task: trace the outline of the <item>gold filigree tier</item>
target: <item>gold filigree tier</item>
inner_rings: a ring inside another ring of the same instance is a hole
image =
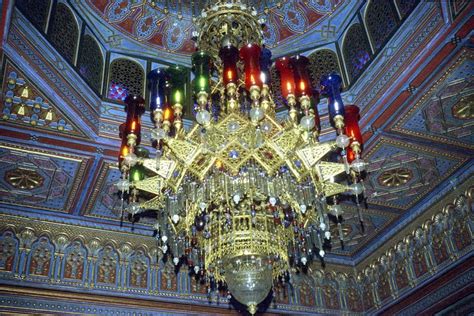
[[[165,210],[177,239],[184,240],[185,236],[193,236],[204,252],[204,264],[218,281],[226,281],[225,269],[233,266],[243,258],[247,260],[259,260],[271,267],[273,278],[277,277],[289,269],[288,246],[294,243],[294,233],[291,226],[281,224],[285,217],[284,206],[277,211],[271,205],[271,197],[278,198],[281,203],[296,211],[295,216],[304,227],[320,224],[322,214],[316,206],[316,196],[331,196],[349,190],[347,185],[334,183],[334,178],[345,171],[345,164],[322,161],[336,146],[334,142],[320,143],[312,137],[309,141],[302,129],[290,122],[282,124],[269,115],[263,118],[266,127],[265,131],[240,113],[227,113],[205,128],[197,124],[189,133],[163,139],[163,155],[157,159],[142,159],[138,161],[147,169],[148,177],[132,184],[134,188],[147,194],[148,198],[140,204],[143,209]],[[202,218],[204,228],[196,232],[198,218]],[[173,215],[178,215],[177,220],[173,220]],[[236,259],[230,263],[230,258]]]
[[[240,1],[216,1],[218,2],[206,11],[198,18],[197,23],[199,31],[197,42],[200,49],[209,53],[217,60],[219,60],[218,55],[220,47],[229,43],[238,48],[247,43],[253,43],[262,44],[263,37],[260,24],[258,22],[256,11]]]

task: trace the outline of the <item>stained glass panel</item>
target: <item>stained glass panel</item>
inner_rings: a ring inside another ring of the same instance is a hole
[[[361,24],[357,23],[352,25],[348,31],[344,40],[343,47],[343,54],[350,80],[352,81],[360,75],[365,66],[371,59],[371,54],[370,45],[368,39],[364,30]]]
[[[395,9],[389,1],[371,1],[367,9],[366,20],[367,29],[370,36],[372,40],[376,50],[380,49],[385,42],[397,28],[399,21]]]
[[[131,60],[125,59],[116,59],[110,64],[109,89],[108,98],[118,100],[123,100],[127,94],[143,95],[144,76],[144,72],[141,66],[137,63]]]

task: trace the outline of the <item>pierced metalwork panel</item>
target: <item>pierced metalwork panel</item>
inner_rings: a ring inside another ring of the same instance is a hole
[[[77,65],[78,71],[80,74],[92,88],[96,93],[100,93],[102,88],[103,68],[104,62],[102,53],[98,44],[96,40],[92,36],[88,35],[84,35],[81,40],[79,49]]]
[[[48,38],[51,43],[64,58],[72,64],[74,64],[79,36],[79,29],[74,15],[67,5],[62,3],[58,3],[53,11],[48,30],[47,35]]]
[[[366,18],[366,23],[368,30],[368,32],[374,45],[376,50],[380,49],[384,43],[397,28],[399,21],[398,17],[392,2],[388,1],[371,1],[367,9]]]
[[[36,208],[52,210],[62,212],[71,212],[74,206],[73,202],[76,196],[78,187],[82,182],[87,161],[82,157],[72,156],[31,149],[16,147],[6,144],[0,144],[0,198],[2,202],[10,204],[21,205]]]
[[[328,75],[333,72],[342,73],[341,69],[339,65],[338,58],[336,52],[328,49],[322,49],[310,54],[308,57],[310,61],[310,72],[312,83],[313,88],[318,89],[320,88],[320,83],[322,75]]]
[[[46,27],[50,9],[51,4],[51,0],[18,0],[14,3],[28,19],[32,24],[40,30],[44,32]]]
[[[351,82],[355,80],[362,72],[366,65],[371,59],[371,55],[372,55],[369,42],[366,34],[361,24],[357,23],[351,26],[347,32],[344,41],[342,50],[347,70],[349,74],[349,78]]]
[[[109,79],[109,92],[108,97],[113,99],[116,91],[112,91],[114,85],[119,85],[125,89],[126,94],[130,94],[143,95],[144,79],[144,71],[141,66],[137,63],[131,60],[125,59],[116,59],[110,64]]]

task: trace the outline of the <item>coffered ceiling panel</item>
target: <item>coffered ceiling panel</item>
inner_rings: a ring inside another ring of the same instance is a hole
[[[88,160],[83,157],[63,154],[52,151],[40,150],[29,147],[27,148],[4,143],[0,143],[0,198],[3,203],[18,205],[60,212],[71,212],[74,205],[74,201],[79,195],[78,190],[83,181]]]

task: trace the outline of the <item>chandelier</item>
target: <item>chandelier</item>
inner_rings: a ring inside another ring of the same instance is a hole
[[[336,141],[318,142],[320,127],[318,111],[319,92],[312,89],[307,67],[309,63],[305,56],[283,57],[275,61],[281,83],[281,93],[288,107],[288,118],[283,122],[277,120],[274,100],[269,86],[271,59],[271,52],[262,44],[261,21],[254,10],[238,1],[220,1],[203,11],[197,22],[199,32],[192,33],[199,49],[192,56],[194,114],[196,122],[188,132],[183,128],[183,106],[186,102],[189,88],[187,71],[179,66],[155,69],[148,74],[150,94],[149,108],[154,128],[150,134],[157,154],[151,158],[149,152],[141,146],[141,118],[145,111],[145,100],[138,96],[130,95],[125,99],[126,122],[119,127],[122,141],[119,164],[122,176],[117,185],[128,212],[134,219],[151,210],[156,211],[156,237],[159,248],[176,266],[188,265],[193,275],[208,284],[209,292],[224,289],[238,301],[246,305],[251,314],[255,313],[258,305],[266,298],[274,284],[288,280],[289,271],[305,271],[313,261],[323,260],[333,238],[329,227],[338,226],[339,240],[343,244],[341,200],[352,194],[357,206],[363,201],[363,172],[366,164],[361,160],[362,138],[358,124],[359,110],[355,105],[344,105],[340,94],[342,79],[335,73],[321,78],[321,94],[327,97],[330,122],[337,132]],[[363,226],[363,220],[359,210],[359,218]]]

